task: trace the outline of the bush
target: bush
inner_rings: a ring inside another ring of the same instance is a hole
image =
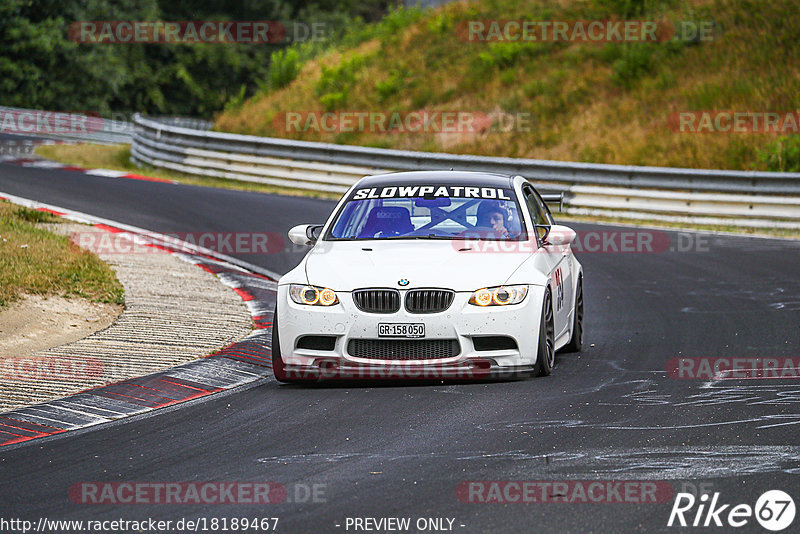
[[[365,57],[357,54],[348,59],[344,60],[336,66],[330,67],[323,66],[321,75],[315,86],[315,93],[319,98],[321,104],[329,110],[334,109],[346,103],[346,96],[359,78],[359,74],[365,65]]]
[[[352,21],[350,28],[341,38],[339,44],[350,47],[354,47],[363,42],[373,39],[377,39],[384,43],[388,42],[399,35],[403,29],[420,19],[425,11],[417,7],[405,8],[400,6],[391,11],[378,22],[373,24],[364,24],[362,20],[358,19]]]
[[[768,144],[764,149],[759,150],[758,157],[759,161],[766,164],[767,170],[777,172],[800,172],[800,136],[796,135],[779,138],[776,142]]]
[[[415,7],[407,8],[399,7],[389,13],[373,27],[375,32],[374,37],[378,38],[381,42],[385,42],[399,35],[403,29],[420,19],[424,13],[422,9]]]
[[[242,84],[238,93],[235,94],[225,103],[224,108],[225,112],[239,109],[242,107],[246,99],[247,87],[245,84]]]
[[[686,45],[677,41],[671,41],[666,43],[634,43],[617,46],[605,46],[603,54],[610,58],[618,54],[618,58],[613,61],[613,69],[611,80],[615,84],[628,88],[645,75],[657,72],[661,63],[665,61],[668,55],[680,53]]]
[[[430,33],[441,36],[446,35],[451,31],[453,25],[452,23],[452,19],[444,14],[440,14],[430,19],[427,23],[427,28]]]
[[[377,99],[379,103],[382,103],[392,96],[396,94],[401,90],[409,73],[394,69],[386,80],[380,80],[375,83],[375,89],[377,93]]]
[[[653,56],[654,48],[650,44],[639,43],[628,45],[622,47],[622,53],[620,58],[614,61],[613,66],[613,72],[611,78],[612,82],[623,87],[629,87],[642,76],[652,72],[654,65]]]
[[[299,73],[301,68],[300,56],[297,48],[289,48],[272,53],[271,55],[266,87],[261,89],[276,90],[286,86],[293,81]]]
[[[321,104],[326,111],[332,111],[345,105],[347,100],[347,95],[343,92],[331,92],[321,96],[319,100]]]

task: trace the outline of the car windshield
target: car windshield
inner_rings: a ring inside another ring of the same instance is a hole
[[[327,237],[334,240],[367,239],[473,239],[498,240],[518,240],[526,238],[518,207],[512,190],[499,188],[457,187],[388,187],[357,190],[341,209]]]

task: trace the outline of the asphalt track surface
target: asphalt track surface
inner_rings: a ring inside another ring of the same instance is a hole
[[[671,245],[689,248],[655,253],[578,253],[585,270],[586,318],[585,348],[581,354],[559,355],[553,376],[539,379],[474,384],[281,386],[269,378],[255,386],[85,431],[0,450],[0,499],[3,518],[84,520],[279,517],[277,532],[354,532],[346,518],[375,517],[451,518],[455,532],[666,532],[673,498],[661,503],[473,503],[460,500],[456,490],[464,481],[547,480],[655,481],[674,493],[694,487],[720,493],[720,503],[753,505],[764,490],[779,489],[789,493],[800,506],[800,382],[794,379],[728,380],[679,380],[667,376],[667,360],[678,357],[800,357],[800,245],[786,241],[670,232]],[[294,224],[324,221],[334,204],[327,201],[90,176],[76,172],[36,169],[0,164],[0,191],[162,232],[234,231],[282,233]],[[264,505],[138,504],[134,505],[76,504],[67,497],[71,485],[86,481],[133,482],[216,481],[273,481],[285,485],[291,498],[303,485],[325,487],[319,502],[286,502]],[[300,250],[264,256],[240,255],[241,259],[283,273],[302,258]],[[605,232],[620,229],[576,223],[578,230]],[[737,532],[765,532],[753,518]]]

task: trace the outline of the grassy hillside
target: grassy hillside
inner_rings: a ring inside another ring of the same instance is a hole
[[[393,148],[606,163],[733,169],[800,170],[800,136],[759,133],[679,133],[670,128],[672,114],[689,110],[780,111],[800,110],[800,44],[794,23],[800,10],[800,0],[508,0],[484,0],[452,4],[434,11],[397,11],[373,26],[322,52],[299,48],[276,58],[265,91],[216,118],[216,130]],[[565,21],[619,19],[656,20],[678,26],[680,21],[713,22],[713,40],[672,39],[654,43],[509,42],[469,42],[458,36],[466,21],[489,19],[560,20]],[[524,114],[533,119],[527,131],[502,132],[493,127],[478,132],[397,134],[366,131],[327,133],[315,129],[285,132],[284,112],[306,112],[314,110],[400,112],[418,110]]]

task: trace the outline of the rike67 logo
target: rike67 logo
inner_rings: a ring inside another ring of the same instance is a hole
[[[715,492],[711,498],[708,494],[701,495],[698,500],[692,493],[678,493],[672,507],[667,526],[694,527],[720,527],[725,526],[737,528],[750,524],[753,518],[765,529],[776,532],[784,530],[791,525],[795,517],[796,509],[795,504],[791,496],[780,490],[770,490],[762,494],[757,500],[754,507],[747,504],[732,505],[727,503],[723,504],[720,500],[720,492]]]

